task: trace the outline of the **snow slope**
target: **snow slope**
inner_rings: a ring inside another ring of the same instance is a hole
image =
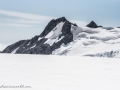
[[[46,44],[50,44],[50,46],[53,45],[54,42],[56,42],[60,41],[59,36],[61,33],[62,35],[62,28],[64,24],[64,22],[61,22],[57,25],[56,26],[52,31],[51,29],[51,32],[47,34],[44,38],[48,38],[48,40],[44,43]],[[63,37],[62,36],[62,38],[63,38]]]
[[[12,86],[17,86],[23,84],[26,86],[30,86],[33,88],[16,88],[12,89],[8,88],[0,88],[0,90],[119,90],[120,88],[120,61],[119,59],[99,58],[82,57],[78,56],[53,56],[33,55],[28,55],[10,54],[0,54],[0,86],[2,85],[7,86],[11,85]]]
[[[67,45],[62,44],[61,47],[53,51],[52,54],[57,55],[74,55],[85,56],[89,56],[106,57],[116,57],[116,58],[120,57],[120,45],[119,47],[120,41],[120,28],[114,28],[110,30],[109,30],[102,28],[97,28],[81,27],[71,26],[71,31],[73,34],[73,42],[72,42]]]

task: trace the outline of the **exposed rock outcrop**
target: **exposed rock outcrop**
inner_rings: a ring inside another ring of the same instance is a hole
[[[98,25],[93,21],[91,21],[87,26],[87,27],[94,28],[98,28]]]
[[[73,34],[71,32],[71,24],[73,25],[75,24],[73,24],[70,22],[64,17],[60,18],[59,18],[55,20],[54,19],[50,21],[46,27],[45,28],[43,32],[39,35],[32,38],[33,39],[23,40],[19,41],[11,45],[10,45],[3,50],[2,53],[9,53],[24,54],[52,54],[52,50],[53,51],[58,48],[60,47],[60,45],[64,43],[65,45],[70,42],[73,41]],[[48,40],[50,39],[45,37],[47,36],[45,35],[47,35],[51,32],[52,32],[55,27],[57,28],[55,29],[59,29],[59,26],[58,28],[56,27],[59,23],[63,22],[64,22],[64,24],[62,28],[61,32],[58,37],[57,40],[57,42],[55,42],[51,45],[47,43],[44,43]],[[77,25],[75,23],[76,27]],[[60,38],[63,37],[62,39]]]

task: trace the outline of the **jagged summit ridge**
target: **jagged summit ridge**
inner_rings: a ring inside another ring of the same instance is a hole
[[[62,17],[60,18],[51,20],[45,28],[44,30],[40,35],[40,37],[43,37],[47,35],[55,26],[61,22],[69,21],[64,17]]]
[[[11,45],[10,45],[1,52],[4,53],[12,53],[27,54],[52,54],[52,50],[53,51],[61,46],[61,44],[65,44],[65,46],[68,42],[69,43],[73,41],[73,34],[71,32],[71,25],[75,25],[73,24],[66,19],[65,17],[61,17],[61,18],[51,20],[45,28],[43,32],[39,35],[32,38],[33,39],[23,40],[19,41]]]

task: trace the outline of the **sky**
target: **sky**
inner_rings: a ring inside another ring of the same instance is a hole
[[[29,39],[35,36],[35,35],[39,35],[44,29],[45,27],[51,19],[55,19],[64,16],[70,21],[79,25],[77,26],[82,26],[80,27],[87,25],[90,21],[94,20],[98,25],[107,26],[117,27],[120,26],[120,11],[119,13],[120,5],[120,0],[0,0],[0,44],[10,44],[18,41],[24,39]]]

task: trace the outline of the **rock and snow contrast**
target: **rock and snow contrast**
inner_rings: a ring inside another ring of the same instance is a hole
[[[46,27],[43,32],[39,35],[27,40],[22,40],[10,45],[3,50],[0,54],[0,90],[14,90],[12,89],[19,90],[74,90],[119,90],[120,88],[120,84],[119,86],[120,80],[120,59],[119,61],[120,53],[120,28],[110,27],[105,27],[99,26],[93,21],[84,27],[78,27],[77,25],[70,22],[64,17],[55,20],[51,20]],[[21,85],[24,87],[16,88],[11,88],[14,87],[19,86]],[[29,88],[25,88],[24,86],[29,86]],[[101,58],[103,57],[111,57],[109,58]],[[34,55],[30,55],[28,54],[30,54],[35,54]],[[8,53],[13,53],[11,54],[6,54]],[[40,55],[35,55],[36,54],[38,54]]]
[[[7,48],[2,51],[2,53],[12,53],[27,54],[52,54],[53,51],[61,47],[59,46],[62,45],[64,43],[66,45],[71,42],[73,41],[73,34],[71,32],[71,25],[75,25],[71,23],[67,20],[66,19],[65,17],[61,17],[63,18],[59,18],[55,20],[51,20],[48,24],[44,30],[40,35],[36,36],[31,39],[27,40],[22,40],[15,43],[7,47]]]
[[[70,22],[64,17],[53,20],[51,20],[46,27],[43,32],[39,35],[32,38],[33,39],[23,40],[19,41],[11,45],[10,45],[1,52],[3,53],[7,53],[26,54],[38,54],[57,55],[76,55],[83,56],[100,57],[116,57],[116,58],[120,57],[120,46],[119,48],[120,40],[120,28],[110,27],[105,27],[99,26],[93,21],[90,22],[87,26],[83,27],[78,27],[77,25]]]

